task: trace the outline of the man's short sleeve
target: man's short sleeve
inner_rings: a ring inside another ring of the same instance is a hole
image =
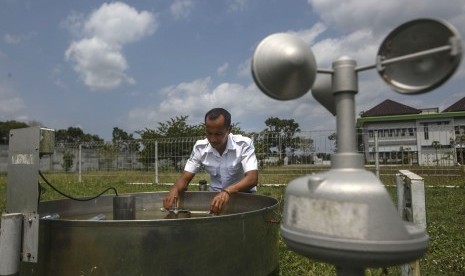
[[[258,164],[257,159],[255,154],[255,150],[252,139],[246,139],[246,144],[245,142],[242,148],[242,165],[245,173],[246,172],[253,170],[258,170]]]
[[[193,173],[197,173],[199,170],[201,166],[201,162],[200,160],[201,154],[198,145],[198,141],[194,146],[190,156],[185,165],[184,170]]]

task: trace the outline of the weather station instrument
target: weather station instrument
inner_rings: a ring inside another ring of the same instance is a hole
[[[335,265],[337,275],[363,275],[366,267],[383,267],[404,264],[419,258],[427,251],[429,238],[425,229],[401,219],[388,193],[378,178],[364,168],[363,155],[356,152],[355,96],[358,92],[358,72],[375,69],[384,81],[395,91],[404,94],[416,94],[428,92],[441,85],[451,77],[460,64],[462,53],[461,39],[457,30],[446,21],[425,18],[404,23],[392,31],[382,42],[377,54],[375,65],[357,66],[356,61],[346,55],[332,62],[332,69],[319,69],[311,48],[297,36],[284,33],[272,34],[261,41],[254,52],[252,60],[252,75],[259,89],[272,98],[283,101],[297,99],[311,90],[314,98],[336,117],[337,149],[331,157],[331,168],[326,172],[304,176],[291,181],[286,188],[281,231],[284,241],[291,250],[313,259]]]

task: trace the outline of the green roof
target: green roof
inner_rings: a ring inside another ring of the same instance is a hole
[[[461,111],[457,112],[434,113],[418,114],[394,115],[383,116],[361,117],[357,119],[357,127],[361,127],[365,124],[370,122],[374,122],[405,121],[417,120],[430,119],[439,119],[448,118],[461,117],[465,118],[465,111]]]

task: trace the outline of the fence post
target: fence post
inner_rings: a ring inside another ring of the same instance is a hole
[[[154,166],[155,176],[154,174],[155,180],[155,184],[157,184],[159,183],[158,166],[158,141],[155,141],[154,162]]]
[[[82,183],[82,145],[80,144],[79,143],[78,160],[78,182],[81,183]]]
[[[398,203],[398,212],[402,219],[409,221],[426,229],[426,207],[425,200],[424,179],[421,177],[407,170],[400,170],[396,175],[396,183]],[[419,259],[409,264],[405,264],[401,266],[401,273],[403,276],[420,275],[420,268]]]
[[[374,130],[374,137],[375,145],[374,147],[375,161],[376,175],[378,179],[380,178],[380,174],[379,157],[379,153],[378,136],[378,129]]]

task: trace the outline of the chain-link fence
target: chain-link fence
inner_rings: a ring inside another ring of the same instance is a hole
[[[204,137],[181,137],[177,138],[165,138],[154,140],[136,140],[99,143],[56,143],[54,155],[41,157],[41,170],[49,172],[64,173],[78,176],[80,181],[83,176],[104,175],[110,176],[123,173],[133,175],[135,183],[154,183],[173,182],[182,170],[195,142]],[[385,167],[397,165],[402,166],[433,166],[438,172],[442,170],[450,172],[458,164],[462,164],[465,148],[465,142],[457,138],[463,137],[461,130],[454,127],[421,129],[408,127],[402,128],[367,130],[359,130],[357,135],[358,151],[364,155],[367,167],[374,166],[376,162]],[[330,155],[336,151],[337,145],[335,130],[321,130],[317,131],[302,131],[294,134],[286,133],[270,133],[254,134],[248,137],[253,139],[261,175],[266,174],[273,175],[265,181],[276,183],[285,183],[289,180],[301,175],[327,170],[330,166]],[[4,145],[0,150],[0,170],[5,173],[7,169],[8,148]]]
[[[78,143],[72,144],[58,143],[55,147],[55,153],[46,160],[42,161],[44,166],[53,171],[65,171],[69,172],[78,171],[84,172],[95,171],[130,170],[148,171],[157,169],[161,171],[181,171],[192,150],[193,146],[198,139],[203,139],[203,137],[180,137],[178,138],[162,138],[154,140],[144,140],[116,141],[112,143]],[[304,165],[322,164],[329,160],[329,154],[334,151],[334,141],[328,140],[332,131],[300,132],[293,136],[286,133],[272,133],[252,135],[257,156],[261,167],[281,165],[291,165],[300,164]]]

